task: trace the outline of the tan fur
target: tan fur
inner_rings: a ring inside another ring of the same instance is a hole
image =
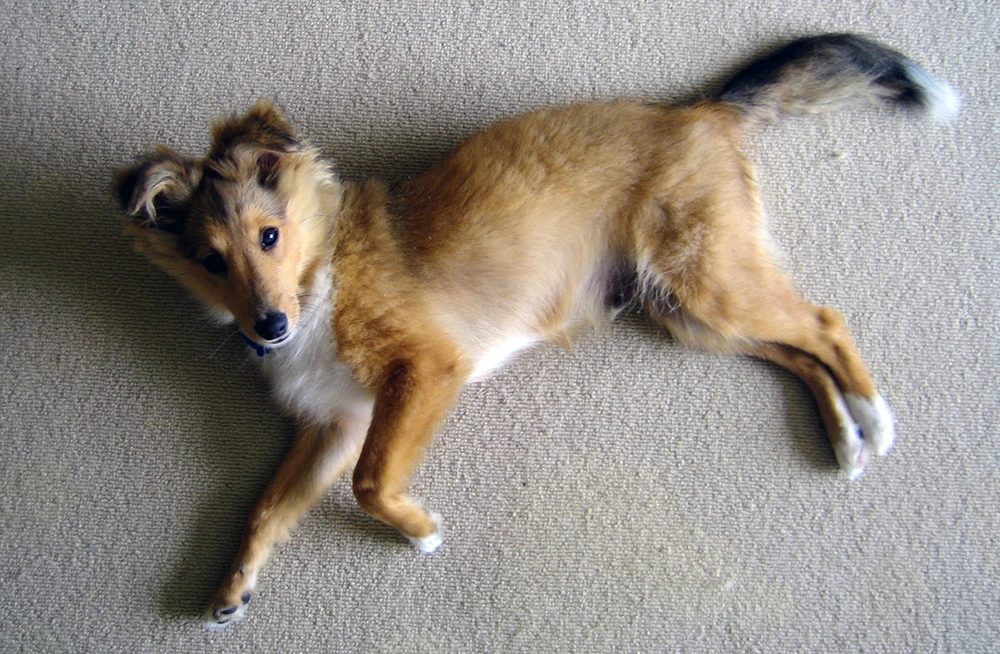
[[[354,490],[362,509],[431,549],[438,522],[407,496],[408,480],[463,385],[521,347],[537,341],[565,342],[582,329],[604,324],[631,301],[686,343],[714,351],[755,355],[785,366],[809,384],[836,448],[846,434],[845,393],[876,401],[876,390],[837,312],[801,300],[767,254],[754,172],[738,147],[745,120],[737,108],[720,102],[684,107],[623,101],[540,111],[500,123],[467,140],[452,155],[392,197],[380,182],[339,185],[313,148],[297,140],[278,110],[265,102],[216,129],[216,140],[209,158],[189,161],[164,150],[122,176],[137,246],[225,318],[230,317],[253,339],[268,346],[253,330],[263,311],[285,312],[293,338],[316,302],[332,310],[328,332],[340,360],[374,404],[349,406],[322,425],[304,408],[298,441],[255,510],[238,557],[210,609],[210,622],[221,624],[240,617],[271,546],[356,458]],[[271,224],[281,229],[279,246],[263,252],[258,235]],[[229,264],[226,276],[209,273],[201,261],[215,251]],[[330,297],[312,297],[321,275],[329,275]]]

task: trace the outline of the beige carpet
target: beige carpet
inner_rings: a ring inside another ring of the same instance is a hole
[[[594,1],[450,2],[85,2],[5,0],[0,11],[0,652],[986,652],[1000,648],[1000,452],[997,448],[1000,299],[998,64],[1000,3],[877,0],[813,2]],[[246,622],[222,633],[204,633],[197,618],[233,555],[244,519],[287,445],[291,424],[275,412],[242,344],[209,327],[178,286],[129,250],[111,188],[112,171],[159,140],[192,155],[207,145],[207,120],[272,96],[350,179],[376,174],[396,181],[419,171],[472,131],[499,117],[542,105],[623,95],[685,100],[712,89],[749,57],[792,36],[845,29],[873,35],[908,53],[962,91],[965,113],[950,127],[877,108],[789,122],[755,133],[746,147],[758,164],[776,239],[804,295],[843,310],[880,387],[899,415],[898,447],[856,484],[838,475],[811,399],[795,378],[768,364],[686,351],[633,317],[567,351],[547,347],[524,355],[498,376],[468,390],[416,479],[416,492],[446,519],[446,542],[440,553],[425,557],[356,509],[345,482],[311,513],[265,571]]]

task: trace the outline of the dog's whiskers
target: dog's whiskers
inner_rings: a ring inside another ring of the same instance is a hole
[[[238,328],[229,332],[217,348],[209,355],[208,354],[207,360],[212,358],[239,332]]]

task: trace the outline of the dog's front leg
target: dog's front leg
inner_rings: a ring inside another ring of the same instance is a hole
[[[410,478],[438,426],[452,406],[463,384],[465,376],[456,361],[448,357],[425,357],[397,362],[391,366],[377,394],[371,427],[354,473],[354,493],[361,508],[370,515],[397,529],[421,551],[427,553],[433,552],[441,543],[438,516],[427,513],[422,506],[407,495]]]
[[[257,504],[250,518],[237,557],[205,615],[206,627],[219,628],[242,618],[255,588],[258,575],[275,545],[285,540],[289,531],[309,508],[325,494],[336,480],[355,462],[368,429],[368,419],[348,415],[342,417],[333,425],[323,427],[301,426],[296,436],[295,443]]]

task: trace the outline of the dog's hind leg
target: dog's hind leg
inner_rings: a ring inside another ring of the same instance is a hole
[[[356,461],[368,428],[368,420],[344,415],[335,426],[324,427],[302,426],[296,436],[296,441],[258,502],[249,520],[239,551],[231,568],[216,594],[204,617],[205,625],[212,629],[223,627],[242,618],[256,586],[258,575],[275,545],[287,539],[289,531],[309,508],[324,495],[338,478]]]
[[[889,407],[877,392],[839,315],[827,307],[817,307],[797,298],[789,298],[785,304],[775,303],[773,295],[754,312],[743,319],[718,322],[698,318],[682,304],[664,312],[646,307],[649,314],[667,327],[680,342],[714,352],[744,354],[766,359],[784,367],[802,379],[813,393],[840,467],[852,479],[859,477],[873,455],[885,455],[892,446],[894,438],[894,421]]]
[[[814,392],[841,467],[852,479],[860,475],[872,454],[885,455],[892,446],[895,434],[894,418],[882,396],[878,394],[838,311],[808,303],[796,294],[784,273],[773,263],[760,220],[753,184],[723,186],[719,197],[708,197],[698,204],[702,215],[655,221],[647,219],[637,223],[645,233],[639,243],[665,243],[664,253],[640,249],[640,273],[644,307],[651,317],[667,327],[680,342],[712,351],[753,355],[774,361],[801,377]],[[659,232],[686,220],[690,226],[684,233],[694,244],[678,247],[675,228],[672,242]]]

